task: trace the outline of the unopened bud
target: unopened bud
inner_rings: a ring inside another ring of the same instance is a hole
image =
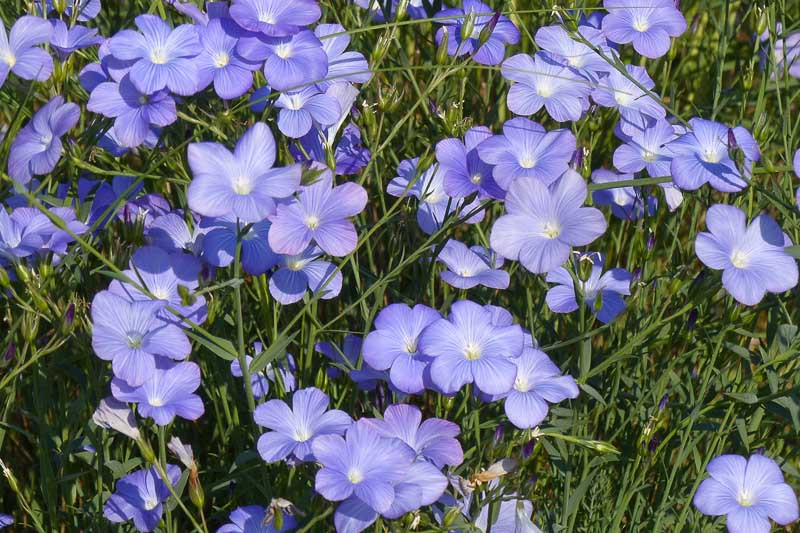
[[[67,308],[63,316],[62,320],[61,329],[62,333],[67,333],[71,331],[74,322],[75,314],[75,307],[74,303],[70,303]]]
[[[274,530],[279,531],[283,530],[283,513],[280,509],[274,510],[273,521]]]
[[[648,251],[652,251],[654,249],[656,242],[655,234],[651,232],[648,237],[648,239],[646,245]]]
[[[461,41],[465,41],[471,38],[475,25],[476,18],[476,14],[474,10],[470,9],[469,13],[467,13],[463,23],[461,27],[460,33]]]
[[[200,483],[197,468],[190,470],[188,482],[189,488],[189,495],[192,502],[198,509],[202,509],[204,507],[205,499],[204,491]]]
[[[667,401],[668,399],[668,395],[664,394],[661,399],[659,403],[658,408],[659,411],[663,411],[666,407]]]
[[[522,452],[523,458],[527,458],[530,457],[533,452],[536,443],[535,439],[530,439],[524,446]]]
[[[131,410],[125,403],[119,401],[112,397],[108,397],[100,401],[101,402],[93,414],[92,419],[95,424],[106,429],[110,429],[121,433],[137,441],[141,438],[135,419]]]
[[[384,57],[388,51],[391,44],[391,38],[386,35],[382,35],[379,37],[371,56],[370,66],[380,62]]]
[[[501,15],[501,10],[497,9],[494,14],[487,24],[483,27],[479,35],[479,43],[478,48],[487,42],[488,42],[498,22]]]
[[[454,525],[461,516],[461,510],[457,507],[450,507],[445,514],[443,521],[443,525],[446,529]]]
[[[11,282],[10,277],[6,269],[1,266],[0,267],[0,287],[5,288],[11,287],[10,286]]]
[[[494,436],[493,443],[495,446],[499,444],[503,441],[504,433],[504,426],[503,424],[499,424],[496,429],[495,432]]]
[[[399,0],[396,10],[394,20],[396,21],[400,21],[404,19],[410,2],[410,0]]]
[[[185,306],[189,306],[193,305],[196,301],[196,296],[192,295],[188,287],[182,285],[178,285],[177,289],[181,300],[181,305]]]
[[[141,437],[136,440],[143,458],[147,464],[156,464],[157,460],[154,451],[150,445],[142,435]]]
[[[435,55],[436,63],[440,65],[444,65],[448,63],[448,55],[449,33],[449,29],[446,25],[442,29],[442,35],[440,43]]]
[[[691,331],[694,329],[699,313],[697,308],[693,308],[690,312],[687,321],[687,330]]]
[[[603,291],[599,291],[594,299],[592,307],[593,307],[593,312],[596,314],[600,313],[601,310],[603,306]]]

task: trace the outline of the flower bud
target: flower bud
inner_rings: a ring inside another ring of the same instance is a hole
[[[501,14],[501,10],[497,9],[489,21],[484,27],[481,31],[478,38],[479,42],[478,49],[489,40],[499,20]]]
[[[467,13],[461,28],[460,32],[461,42],[465,41],[471,38],[474,29],[476,18],[476,13],[472,9]]]
[[[668,398],[668,394],[664,394],[661,399],[659,403],[658,408],[659,411],[663,411],[665,409],[667,402]]]
[[[188,482],[189,488],[189,495],[192,502],[198,509],[202,509],[204,507],[205,499],[204,491],[200,483],[197,470],[195,468],[194,470],[190,470]]]
[[[533,452],[536,443],[536,439],[530,439],[524,446],[522,452],[523,458],[527,459],[528,458],[530,457]]]
[[[16,271],[18,279],[22,282],[27,285],[31,282],[31,277],[30,272],[24,264],[20,263],[16,263]]]
[[[648,251],[652,251],[654,248],[656,243],[655,234],[652,232],[650,232],[646,245]]]
[[[6,269],[1,266],[0,267],[0,287],[5,288],[11,287],[10,286],[11,282],[10,277]]]
[[[695,327],[699,312],[697,308],[693,308],[690,312],[687,321],[687,330],[692,331]]]
[[[7,480],[10,488],[13,492],[18,493],[20,492],[19,484],[15,476],[12,471],[8,468],[4,462],[0,458],[0,469]]]
[[[75,315],[75,307],[74,303],[70,303],[62,317],[61,330],[62,333],[69,333],[72,329],[74,321]]]
[[[493,445],[497,445],[501,443],[502,443],[504,435],[504,424],[500,423],[496,428],[493,440]]]
[[[410,2],[410,0],[399,0],[396,9],[394,20],[396,21],[400,21],[404,19]]]
[[[38,316],[31,313],[25,313],[22,318],[21,331],[24,339],[29,343],[33,343],[38,333],[39,324],[39,320]]]
[[[593,310],[595,314],[599,313],[603,306],[603,292],[599,291],[596,296],[593,303]]]
[[[443,526],[447,529],[454,525],[461,516],[461,510],[457,507],[450,507],[445,514],[443,521]]]
[[[283,513],[280,509],[276,509],[274,512],[272,523],[274,530],[278,531],[282,531],[283,527]]]
[[[370,65],[378,64],[384,57],[388,51],[391,44],[391,37],[386,35],[380,35],[371,55],[370,61]]]
[[[448,52],[449,30],[447,26],[443,26],[442,29],[442,34],[441,41],[438,48],[436,52],[435,58],[437,65],[444,65],[448,63]]]
[[[130,408],[124,403],[119,401],[112,397],[108,397],[100,401],[100,403],[92,417],[93,422],[98,426],[116,431],[136,440],[140,439],[141,435],[137,427],[136,421]]]
[[[16,351],[16,347],[15,343],[11,342],[8,347],[5,353],[0,361],[0,367],[4,367],[9,365],[14,358]]]
[[[136,440],[143,458],[146,463],[155,465],[158,462],[154,451],[150,445],[143,436]]]
[[[196,300],[195,296],[191,294],[190,290],[185,286],[179,284],[177,288],[179,295],[181,299],[181,305],[186,306],[190,306],[194,304]]]

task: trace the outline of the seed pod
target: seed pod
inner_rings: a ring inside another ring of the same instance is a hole
[[[438,65],[444,65],[448,63],[448,52],[449,30],[447,26],[442,27],[442,36],[440,44],[437,50],[435,58]]]

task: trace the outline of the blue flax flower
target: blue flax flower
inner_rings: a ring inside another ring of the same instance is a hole
[[[591,273],[586,281],[580,281],[579,288],[583,296],[583,300],[596,315],[601,322],[608,323],[624,310],[625,303],[622,297],[630,294],[631,273],[621,268],[614,268],[603,273],[604,259],[602,254],[595,252],[589,252],[576,260],[576,270],[580,261],[586,260],[592,263]],[[575,311],[578,307],[573,277],[563,266],[547,273],[546,282],[558,284],[547,291],[546,301],[551,311],[558,313],[569,313]],[[596,309],[595,302],[599,295],[602,300],[601,309]]]
[[[656,198],[650,194],[646,199],[640,189],[629,186],[597,190],[592,193],[594,205],[610,205],[613,215],[619,219],[632,221],[640,218],[646,214],[654,215],[657,205]],[[634,180],[634,174],[621,174],[605,169],[597,169],[592,172],[591,181],[598,184]]]
[[[203,259],[208,263],[216,267],[226,267],[234,261],[237,242],[237,236],[244,228],[244,224],[237,222],[230,216],[202,219],[201,226],[204,232],[202,240]],[[271,223],[266,219],[250,225],[248,230],[241,237],[241,261],[244,271],[252,275],[260,275],[269,270],[280,262],[280,258],[269,246],[267,238]]]
[[[268,521],[268,509],[262,506],[256,505],[250,505],[248,506],[238,507],[230,513],[229,517],[230,523],[225,524],[216,530],[216,533],[281,533],[291,531],[297,527],[296,519],[290,515],[283,514],[283,525],[280,530],[276,529],[273,521]]]
[[[211,217],[233,216],[245,223],[258,222],[275,213],[275,199],[290,197],[299,188],[302,169],[299,164],[283,167],[273,168],[276,155],[276,147],[273,135],[265,123],[257,122],[238,141],[233,153],[220,144],[208,142],[190,144],[188,148],[188,161],[194,176],[187,192],[188,205],[195,213]]]
[[[474,382],[477,389],[486,394],[502,394],[508,392],[513,385],[516,367],[512,360],[523,352],[523,330],[518,325],[496,326],[491,321],[492,315],[490,311],[470,300],[459,300],[452,305],[448,319],[441,318],[429,325],[419,338],[419,350],[433,358],[430,368],[431,381],[445,394],[453,394],[466,384]]]
[[[377,386],[379,381],[389,381],[388,371],[377,371],[367,363],[363,361],[360,369],[356,369],[362,346],[362,340],[359,336],[347,333],[340,349],[329,342],[318,342],[315,346],[315,350],[328,358],[336,364],[327,368],[327,375],[332,379],[337,379],[344,371],[355,382],[359,390],[374,390]]]
[[[309,86],[297,91],[281,93],[274,106],[280,109],[277,121],[280,131],[290,138],[301,138],[314,128],[319,128],[329,126],[337,122],[342,112],[336,99],[322,92],[315,86]]]
[[[714,516],[727,515],[727,529],[732,533],[769,533],[772,529],[770,518],[783,527],[798,520],[798,504],[796,496],[790,485],[785,483],[783,473],[775,461],[762,455],[754,454],[747,458],[737,455],[721,455],[711,460],[706,468],[710,476],[699,485],[693,499],[694,506],[703,514]]]
[[[494,165],[493,175],[498,185],[506,191],[517,178],[535,178],[545,184],[550,184],[560,177],[567,169],[576,147],[576,140],[571,131],[564,129],[548,131],[539,124],[526,118],[518,117],[503,123],[503,135],[494,135],[478,145],[477,149],[481,159],[489,164]]]
[[[294,35],[277,38],[271,38],[258,35],[250,35],[242,38],[237,46],[237,50],[241,56],[249,61],[264,61],[264,74],[270,87],[278,91],[299,90],[324,79],[328,71],[328,56],[319,38],[308,29]]]
[[[308,290],[315,294],[319,293],[321,299],[331,299],[337,297],[342,288],[342,274],[332,262],[319,259],[323,252],[319,247],[312,245],[299,254],[282,256],[280,260],[281,267],[270,277],[269,287],[270,293],[281,304],[287,305],[301,300]]]
[[[684,33],[687,27],[686,19],[676,7],[674,0],[604,0],[603,6],[610,12],[603,18],[602,27],[603,31],[610,41],[621,44],[632,43],[635,50],[642,55],[649,58],[657,58],[666,54],[670,50],[670,37],[677,37]]]
[[[420,303],[412,308],[404,304],[392,304],[381,310],[374,322],[375,330],[369,333],[364,340],[363,349],[363,359],[371,367],[377,370],[389,370],[389,381],[400,391],[410,394],[420,393],[426,386],[427,365],[431,359],[418,349],[419,336],[426,327],[442,317],[437,311]]]
[[[505,44],[518,44],[520,37],[519,31],[509,18],[499,15],[493,15],[494,10],[484,3],[478,0],[463,0],[462,8],[448,8],[437,13],[435,17],[446,17],[439,21],[444,27],[439,29],[436,34],[437,45],[441,44],[445,31],[449,34],[447,46],[449,55],[455,57],[471,54],[476,62],[485,65],[496,65],[501,63],[505,54]],[[474,22],[471,34],[462,39],[462,29],[466,19],[466,15],[474,16]],[[480,43],[481,32],[490,31],[487,42]]]
[[[347,413],[335,409],[329,410],[329,397],[319,389],[311,387],[297,391],[292,394],[292,409],[284,401],[275,399],[258,406],[253,417],[256,423],[271,430],[261,435],[257,444],[257,448],[262,458],[268,463],[282,460],[292,455],[299,461],[314,461],[313,443],[323,435],[341,435],[351,426],[352,420]]]
[[[655,84],[644,67],[626,65],[628,77],[614,69],[597,86],[592,93],[592,99],[601,106],[618,109],[623,119],[639,128],[643,129],[656,120],[665,118],[666,111],[660,102],[658,95],[652,92]],[[645,87],[650,94],[640,88]]]
[[[575,70],[588,80],[595,82],[603,75],[611,71],[613,67],[595,51],[587,45],[572,38],[562,26],[558,24],[539,28],[534,37],[535,42],[540,48],[548,53],[549,57]],[[603,34],[600,30],[581,23],[578,27],[578,33],[606,56],[610,57],[612,53]]]
[[[527,54],[516,54],[503,62],[501,72],[503,77],[514,82],[509,90],[507,97],[508,108],[517,115],[532,115],[544,107],[553,119],[560,122],[578,121],[589,106],[588,96],[593,91],[590,83],[570,67],[564,65],[545,52],[539,52],[533,57]]]
[[[62,61],[66,60],[69,55],[77,50],[86,48],[97,45],[105,41],[105,38],[97,34],[97,29],[76,25],[68,28],[65,22],[58,19],[52,19],[53,33],[50,40],[50,43],[56,51],[59,57]]]
[[[570,169],[549,188],[539,180],[519,179],[512,183],[505,201],[506,213],[495,222],[490,235],[491,247],[504,257],[520,261],[527,270],[534,273],[545,273],[557,268],[568,259],[571,247],[587,245],[604,233],[607,225],[602,213],[594,207],[583,207],[587,192],[586,184],[581,176]]]
[[[234,0],[230,8],[230,15],[241,27],[252,32],[260,32],[267,36],[278,37],[296,34],[301,31],[304,27],[314,23],[321,17],[321,11],[316,0]]]
[[[175,93],[184,96],[194,94],[197,88],[198,74],[197,63],[193,60],[202,50],[196,27],[188,24],[181,25],[173,29],[162,19],[154,15],[144,14],[136,17],[135,22],[141,33],[131,30],[122,30],[112,37],[109,46],[114,57],[121,60],[134,62],[130,70],[131,80],[138,90],[145,94],[153,94],[166,88]]]
[[[468,289],[480,285],[496,289],[506,289],[510,281],[509,273],[499,269],[504,259],[479,246],[468,247],[459,241],[450,238],[446,243],[436,259],[446,265],[449,270],[444,270],[439,274],[445,282],[454,287],[461,289]]]
[[[101,7],[101,0],[66,0],[66,5],[63,13],[68,17],[72,17],[73,13],[77,12],[77,20],[81,22],[85,22],[94,18],[100,13]],[[42,11],[47,14],[54,10],[53,0],[36,0],[36,6],[41,10],[36,12]]]
[[[505,191],[498,185],[493,176],[493,167],[480,158],[477,147],[485,140],[493,135],[486,126],[478,126],[469,129],[465,134],[464,141],[454,138],[443,139],[436,144],[436,159],[444,176],[443,183],[445,193],[452,198],[463,198],[477,191],[480,199],[492,198],[497,199],[504,199]]]
[[[202,50],[195,60],[198,67],[198,81],[197,90],[203,90],[213,83],[215,93],[222,99],[227,100],[237,98],[245,94],[253,84],[253,71],[260,69],[260,63],[248,61],[241,57],[236,50],[239,39],[244,33],[232,20],[225,18],[216,18],[210,20],[207,25],[198,29]]]
[[[8,160],[8,174],[17,182],[24,185],[28,183],[34,175],[42,175],[50,173],[55,167],[61,157],[63,146],[60,138],[76,125],[80,116],[80,109],[75,103],[65,103],[63,96],[56,96],[36,112],[32,119],[18,132],[11,145]]]
[[[170,424],[176,416],[189,420],[196,420],[204,414],[204,407],[201,399],[195,392],[201,383],[200,367],[194,363],[188,362],[176,363],[165,358],[158,358],[154,373],[140,386],[130,386],[123,380],[116,378],[111,381],[111,392],[117,400],[138,404],[137,413],[153,419],[157,425],[164,426]]]
[[[165,305],[163,301],[129,301],[108,291],[102,291],[95,296],[92,302],[91,313],[93,323],[92,334],[92,346],[97,356],[101,359],[112,362],[112,368],[115,376],[135,387],[143,384],[152,376],[156,368],[156,356],[163,356],[178,360],[186,358],[191,349],[191,345],[185,333],[176,325],[166,324],[157,317]]]
[[[48,43],[52,35],[52,26],[43,18],[25,15],[16,20],[7,36],[4,24],[0,20],[0,87],[2,87],[9,73],[13,72],[22,79],[43,81],[49,78],[53,70],[53,61],[48,53],[36,45]]]
[[[104,517],[114,523],[122,523],[132,520],[137,531],[144,532],[154,531],[161,520],[163,511],[163,504],[171,495],[170,491],[154,467],[150,467],[129,474],[117,481],[116,490],[109,498],[104,505]],[[169,464],[166,469],[170,482],[173,486],[177,484],[181,474],[180,468],[174,465]]]
[[[316,84],[324,91],[332,84],[344,82],[357,83],[364,83],[370,80],[372,75],[366,58],[359,52],[346,50],[350,42],[350,35],[346,31],[344,27],[338,24],[318,24],[314,30],[314,34],[321,40],[322,46],[328,57],[328,69],[325,81]]]
[[[269,233],[269,245],[278,253],[293,255],[302,253],[312,241],[328,254],[339,257],[347,255],[355,249],[357,242],[357,234],[354,224],[349,219],[362,211],[367,204],[367,194],[365,189],[356,183],[350,182],[335,186],[330,177],[322,177],[317,182],[302,189],[294,202],[278,206]]]
[[[418,458],[429,462],[439,468],[443,468],[448,465],[454,467],[460,465],[463,461],[463,450],[457,438],[460,432],[459,426],[447,420],[436,418],[432,418],[422,421],[422,415],[420,409],[416,406],[404,404],[398,404],[387,407],[382,419],[366,419],[384,437],[400,439],[416,451]]]
[[[706,266],[718,270],[723,270],[722,281],[724,288],[739,302],[746,305],[754,305],[762,300],[766,292],[780,293],[796,287],[798,280],[798,268],[795,260],[784,249],[792,244],[790,238],[772,218],[765,214],[758,215],[748,226],[745,213],[734,206],[716,204],[706,212],[706,224],[710,232],[699,232],[695,242],[695,250],[698,257]]]

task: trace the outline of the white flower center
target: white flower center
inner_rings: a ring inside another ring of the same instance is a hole
[[[520,167],[528,169],[533,168],[536,164],[536,159],[534,159],[531,155],[525,154],[519,161]]]
[[[142,347],[143,341],[143,336],[141,333],[132,331],[126,334],[126,338],[127,344],[130,349],[138,349]]]
[[[239,175],[233,179],[233,189],[236,194],[241,195],[246,195],[250,194],[253,189],[253,184],[248,176]]]
[[[740,250],[736,249],[731,253],[730,259],[732,264],[737,268],[743,269],[747,267],[749,263],[749,259],[748,254]]]
[[[166,53],[164,50],[159,48],[152,51],[150,55],[150,61],[155,64],[164,64],[168,61]]]
[[[567,60],[571,67],[579,68],[583,66],[585,61],[583,56],[579,55],[574,55],[576,56],[568,56]]]
[[[462,277],[470,277],[473,275],[471,270],[469,269],[464,268],[459,270],[458,270],[457,274]]]
[[[296,95],[288,95],[287,98],[288,102],[287,103],[287,107],[292,110],[299,110],[303,108],[304,102],[300,95],[294,94]]]
[[[356,468],[351,468],[348,472],[347,476],[349,481],[354,484],[360,483],[364,478],[362,473]]]
[[[43,145],[48,145],[52,142],[53,136],[51,132],[49,132],[41,136],[40,140]]]
[[[139,97],[139,105],[147,105],[147,104],[150,100],[150,98],[145,94],[140,94]]]
[[[291,57],[292,53],[291,46],[287,43],[282,43],[275,46],[274,52],[277,56],[283,59],[287,59]]]
[[[478,185],[482,182],[482,175],[479,173],[474,173],[470,178],[470,180],[473,184]]]
[[[156,498],[151,497],[147,497],[144,501],[144,507],[146,511],[149,511],[153,509],[158,506],[159,502]]]
[[[148,403],[149,402],[151,406],[160,407],[164,405],[164,401],[161,397],[157,396],[148,399]]]
[[[320,219],[315,215],[308,215],[305,219],[304,223],[309,229],[313,230],[318,228],[320,224]]]
[[[652,162],[656,160],[657,156],[657,154],[649,150],[645,149],[644,149],[641,154],[642,158],[645,162]]]
[[[523,376],[518,376],[515,381],[514,386],[515,389],[520,392],[528,392],[530,389],[530,385],[527,379]]]
[[[740,505],[744,507],[750,507],[756,503],[755,499],[755,495],[745,490],[741,490],[737,496],[737,500]]]
[[[627,91],[621,90],[614,90],[614,97],[616,101],[619,105],[626,106],[630,104],[633,99],[633,95]]]
[[[646,32],[649,28],[650,27],[649,22],[645,19],[636,19],[633,24],[634,29],[641,33]]]
[[[550,239],[554,239],[558,237],[561,232],[561,228],[559,224],[553,221],[549,221],[543,226],[542,232],[544,236]]]
[[[296,430],[294,437],[294,440],[298,442],[305,442],[309,440],[312,436],[306,428]]]
[[[168,300],[170,296],[170,293],[164,288],[159,288],[152,291],[151,291],[154,296],[158,299],[163,300]]]
[[[701,156],[702,160],[709,163],[713,163],[713,164],[717,163],[722,159],[722,155],[721,151],[712,148],[708,148],[703,151]]]
[[[276,19],[273,13],[269,12],[266,12],[259,10],[258,15],[258,20],[263,23],[270,24],[276,24]]]
[[[9,68],[13,68],[15,65],[17,61],[16,56],[10,51],[6,51],[2,56],[2,60],[7,64]]]
[[[554,91],[552,84],[548,83],[541,83],[537,85],[537,94],[544,98],[548,98],[553,95]]]
[[[305,262],[299,259],[290,259],[288,260],[287,261],[287,266],[290,270],[295,271],[300,271],[303,267]]]
[[[481,346],[473,342],[468,342],[464,349],[464,355],[467,360],[476,360],[480,358],[482,354],[481,353]]]
[[[214,65],[218,68],[222,68],[228,65],[230,61],[230,57],[228,53],[223,51],[218,53],[214,56],[213,61]]]
[[[417,346],[416,339],[406,338],[404,341],[404,349],[408,354],[412,355],[417,352]]]

